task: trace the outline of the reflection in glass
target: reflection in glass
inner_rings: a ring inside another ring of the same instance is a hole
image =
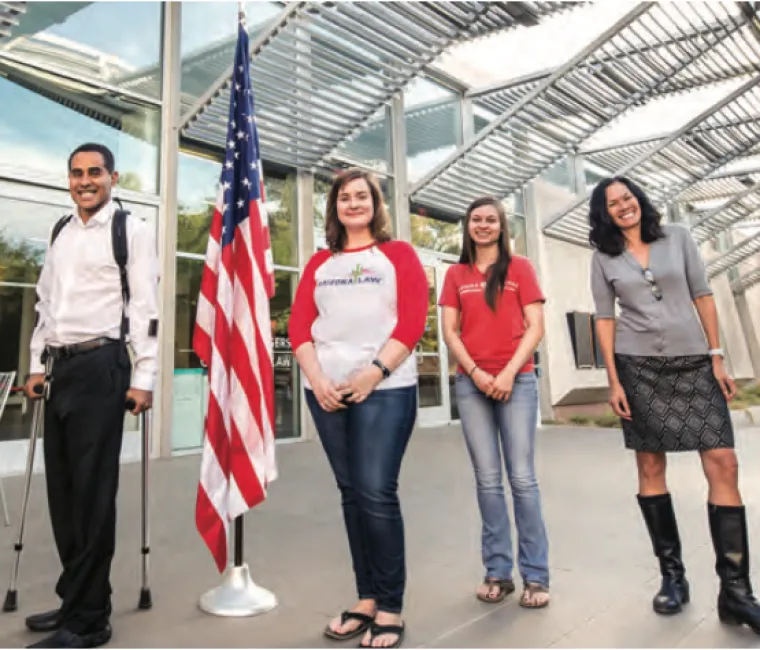
[[[386,174],[389,170],[390,150],[389,146],[390,140],[390,127],[385,107],[381,107],[363,127],[361,131],[336,149],[334,156],[338,159],[351,164],[356,164]]]
[[[418,214],[410,214],[412,243],[416,247],[437,252],[457,255],[461,254],[462,234],[462,222],[451,222],[422,216]]]
[[[161,2],[27,2],[18,24],[10,27],[10,37],[4,40],[0,56],[3,67],[24,69],[41,91],[61,92],[64,87],[76,88],[83,85],[50,78],[50,74],[68,74],[95,85],[106,84],[156,99],[160,98],[161,82],[160,76]],[[100,94],[87,91],[94,103],[99,103]]]
[[[428,353],[437,353],[439,348],[438,333],[438,314],[435,267],[424,267],[428,283],[429,298],[428,303],[428,313],[423,335],[418,344],[418,348],[421,352]]]
[[[299,437],[300,433],[299,412],[300,401],[299,396],[300,377],[297,364],[292,353],[287,331],[291,308],[299,277],[293,272],[276,272],[275,294],[270,303],[270,310],[274,341],[275,416],[275,431],[278,439]]]
[[[0,57],[0,96],[3,100],[0,115],[0,163],[14,172],[31,172],[36,178],[41,173],[55,182],[67,184],[67,167],[69,154],[83,142],[92,141],[104,144],[113,151],[120,176],[120,186],[126,189],[155,194],[158,180],[158,149],[160,112],[158,108],[141,104],[105,91],[92,92],[84,87],[55,85],[49,78],[42,82],[39,72],[16,66],[11,67]]]
[[[452,354],[449,354],[448,385],[450,400],[450,418],[453,422],[459,420],[460,418],[456,396],[455,379],[456,381],[456,373],[458,365]]]
[[[181,85],[183,113],[187,112],[193,104],[218,78],[234,58],[237,35],[238,2],[188,2],[182,4],[181,75]],[[253,42],[257,34],[263,31],[282,10],[282,4],[277,2],[244,2],[249,39]],[[266,99],[262,92],[257,92],[257,101],[262,104],[266,104]],[[255,75],[255,65],[251,71]]]
[[[417,358],[419,378],[419,407],[441,406],[442,401],[440,374],[439,337],[439,325],[437,301],[437,295],[436,272],[435,267],[424,267],[428,283],[428,313],[423,335],[417,347]]]
[[[404,93],[405,107],[404,121],[405,120],[407,151],[407,172],[409,182],[414,182],[451,154],[461,141],[461,101],[458,94],[425,78],[418,78],[411,82]]]
[[[178,189],[179,204],[178,211],[178,251],[205,255],[209,231],[215,203],[221,163],[216,161],[181,153],[179,158]],[[289,266],[297,266],[297,214],[296,177],[294,173],[280,178],[264,169],[264,180],[272,250],[275,264]]]
[[[442,399],[440,373],[440,357],[436,354],[418,354],[417,358],[419,379],[419,408],[433,407],[442,405]]]
[[[0,372],[16,371],[15,386],[20,384],[29,367],[29,346],[35,315],[36,292],[33,284],[6,285],[0,282]],[[8,399],[5,409],[0,420],[0,443],[10,440],[27,439],[30,433],[32,410],[27,407],[21,394],[11,394]]]
[[[175,339],[174,416],[173,451],[196,449],[202,445],[203,423],[207,406],[207,372],[191,347],[204,260],[200,259],[178,256]],[[293,272],[275,271],[275,294],[270,302],[271,323],[274,342],[275,424],[276,438],[292,438],[300,436],[299,410],[299,376],[286,334],[292,301],[297,283],[297,274]]]

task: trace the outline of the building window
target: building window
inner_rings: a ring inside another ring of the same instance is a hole
[[[172,447],[174,451],[196,450],[202,446],[203,426],[207,405],[207,372],[191,347],[210,224],[213,213],[220,170],[220,162],[181,153],[180,158],[178,184],[179,189],[175,342],[175,361]],[[299,374],[289,349],[287,327],[291,304],[298,279],[297,268],[297,212],[294,174],[276,176],[264,169],[264,179],[272,249],[276,268],[275,276],[276,290],[270,304],[271,323],[274,340],[275,412],[275,431],[277,439],[298,437],[300,433],[299,412]]]
[[[159,99],[161,89],[160,66],[161,46],[161,2],[26,2],[17,26],[10,25],[10,35],[4,39],[0,56],[3,66],[18,72],[26,80],[22,85],[30,84],[45,94],[63,92],[65,88],[78,87],[83,82],[99,87],[108,86],[148,98]],[[94,110],[107,110],[110,100],[102,93],[85,91]],[[72,83],[54,79],[55,75],[73,77],[77,81]]]
[[[428,217],[417,214],[410,214],[412,238],[412,244],[416,247],[426,250],[442,253],[457,255],[461,254],[462,234],[462,222],[452,222]]]
[[[65,185],[67,161],[71,151],[85,141],[105,143],[114,153],[123,188],[153,194],[157,192],[160,109],[156,100],[160,91],[160,79],[156,72],[160,55],[161,14],[160,3],[78,3],[30,2],[0,52],[0,95],[3,101],[0,116],[0,166],[6,176]],[[141,71],[154,69],[152,82],[140,86]]]
[[[457,93],[427,79],[421,77],[412,81],[404,92],[404,117],[406,132],[407,173],[409,182],[413,183],[454,152],[461,140],[462,122],[460,97]]]
[[[335,159],[351,165],[353,164],[374,170],[380,173],[387,173],[390,167],[389,163],[390,157],[390,130],[386,107],[383,106],[364,124],[358,134],[347,140],[336,149],[333,155]]]
[[[183,112],[188,112],[198,98],[212,86],[226,66],[234,60],[237,35],[236,27],[237,23],[238,3],[226,2],[187,2],[182,4],[181,73],[181,85]],[[283,10],[280,2],[244,2],[249,39],[253,41]]]

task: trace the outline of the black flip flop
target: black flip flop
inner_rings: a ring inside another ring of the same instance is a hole
[[[358,647],[366,649],[369,648],[373,648],[372,644],[375,638],[387,634],[394,634],[398,637],[394,643],[387,646],[383,646],[384,649],[391,648],[396,648],[400,646],[404,635],[405,629],[405,625],[379,625],[373,621],[370,626],[370,636],[369,645],[365,645],[364,643],[360,643]]]
[[[476,597],[481,601],[485,603],[492,604],[500,603],[510,594],[515,591],[515,583],[510,579],[485,578],[483,584],[489,586],[489,594],[490,592],[490,588],[497,587],[498,591],[495,597],[486,596],[476,593]]]
[[[374,618],[368,615],[359,612],[343,611],[341,614],[341,625],[345,625],[348,620],[357,620],[362,623],[354,630],[341,634],[331,629],[329,625],[324,629],[324,635],[330,639],[339,640],[343,640],[352,639],[360,635],[364,634],[373,622]]]

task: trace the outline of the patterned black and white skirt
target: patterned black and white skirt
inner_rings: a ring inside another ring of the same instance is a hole
[[[653,356],[636,356],[615,354],[617,372],[631,411],[631,421],[621,419],[626,447],[635,451],[658,452],[692,451],[734,447],[734,435],[728,404],[713,373],[710,357],[706,355],[663,357]]]

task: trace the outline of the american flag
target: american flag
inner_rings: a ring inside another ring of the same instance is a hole
[[[210,231],[205,266],[201,283],[193,345],[195,351],[209,371],[209,394],[200,478],[196,506],[196,526],[213,556],[221,573],[228,563],[228,534],[231,521],[266,499],[268,484],[277,477],[274,449],[274,389],[271,327],[269,301],[274,292],[274,279],[260,155],[249,69],[249,44],[244,17],[241,12],[230,94],[230,103],[225,156]]]

